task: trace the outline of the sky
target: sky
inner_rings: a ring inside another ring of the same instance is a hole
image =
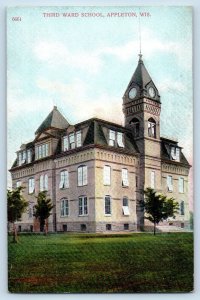
[[[123,124],[122,97],[133,74],[137,65],[141,38],[141,48],[144,63],[161,96],[161,135],[178,139],[188,160],[192,164],[193,113],[192,60],[192,11],[190,7],[146,7],[122,6],[120,7],[55,7],[9,8],[7,14],[7,86],[8,140],[8,169],[12,165],[21,144],[34,139],[34,133],[55,105],[71,124],[77,123],[91,117],[97,117]],[[49,17],[46,13],[55,13],[56,15]],[[121,16],[129,12],[131,16]],[[14,17],[21,17],[18,21]],[[147,13],[139,17],[143,12]]]

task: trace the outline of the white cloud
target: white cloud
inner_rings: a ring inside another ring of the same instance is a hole
[[[68,50],[67,46],[60,42],[55,42],[43,41],[41,42],[37,42],[34,48],[34,52],[37,57],[41,60],[45,61],[50,64],[63,65],[69,65],[69,66],[74,68],[85,69],[89,72],[91,73],[95,73],[101,68],[102,64],[102,62],[98,56],[95,52],[73,52],[73,53]]]
[[[166,93],[164,92],[175,93],[181,94],[184,93],[186,91],[186,87],[183,83],[179,81],[175,81],[171,78],[167,78],[164,80],[161,81],[163,82],[158,83],[159,90],[160,94],[164,95]]]
[[[94,98],[91,97],[88,92],[89,88],[88,84],[82,81],[77,79],[69,84],[64,84],[58,81],[52,81],[41,78],[37,80],[38,87],[51,93],[57,92],[59,101],[58,106],[64,108],[67,106],[77,122],[82,121],[88,118],[94,117],[98,117],[103,119],[112,121],[121,124],[123,121],[123,116],[121,108],[121,101],[117,101],[117,99],[111,95],[104,93]],[[77,92],[77,85],[78,87],[78,95]]]

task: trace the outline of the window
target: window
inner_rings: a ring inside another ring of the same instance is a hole
[[[34,193],[35,187],[34,182],[34,178],[29,178],[28,185],[28,190],[29,194]]]
[[[112,231],[112,225],[110,224],[106,224],[106,230],[110,231],[111,229]]]
[[[69,204],[68,199],[62,199],[61,202],[61,217],[68,216],[69,214]]]
[[[45,175],[41,175],[39,181],[40,187],[40,191],[48,191],[48,176],[46,173]]]
[[[63,137],[63,151],[65,151],[69,150],[69,147],[68,136],[64,136],[66,137]]]
[[[140,126],[139,121],[137,118],[133,118],[130,123],[133,130],[133,134],[135,138],[138,137],[139,137]]]
[[[154,189],[155,187],[155,171],[151,171],[151,188]]]
[[[110,185],[111,183],[111,167],[106,165],[105,167],[104,165],[104,172],[103,177],[104,175],[104,179],[103,182],[104,180],[104,185]]]
[[[66,232],[67,232],[67,224],[63,224],[63,231]]]
[[[33,216],[33,203],[29,202],[29,206],[28,211],[29,218],[30,220]]]
[[[59,188],[61,189],[70,187],[69,186],[69,176],[68,171],[64,170],[65,171],[61,171],[60,174],[60,179]]]
[[[156,123],[154,119],[152,118],[151,117],[148,121],[148,136],[151,137],[156,138]]]
[[[35,150],[36,154],[36,159],[39,159],[45,157],[49,155],[49,145],[50,144],[46,143],[38,146],[37,145]]]
[[[122,186],[129,186],[128,175],[128,170],[126,169],[122,169]]]
[[[81,131],[77,131],[76,134],[76,145],[77,147],[81,147],[82,143],[81,142]]]
[[[18,155],[18,165],[20,166],[26,162],[26,150],[19,152]]]
[[[79,215],[87,215],[88,213],[88,207],[87,198],[86,196],[83,196],[79,197]]]
[[[87,185],[87,166],[82,166],[78,167],[78,186],[82,186]]]
[[[127,197],[123,197],[123,203],[122,207],[123,215],[128,215],[126,216],[130,215],[128,204],[128,198]]]
[[[173,180],[172,176],[167,176],[167,183],[168,191],[173,191]]]
[[[109,130],[109,145],[111,146],[115,146],[115,131],[111,130]]]
[[[119,147],[124,147],[123,137],[123,133],[121,132],[117,132],[117,143]]]
[[[109,196],[105,196],[105,215],[111,215],[111,197]]]
[[[180,148],[174,147],[176,146],[171,146],[171,156],[172,160],[180,161]]]
[[[180,177],[179,178],[179,193],[184,193],[184,178]]]
[[[70,133],[72,134],[69,134],[69,139],[70,149],[74,149],[75,147],[75,137],[74,133]]]
[[[17,181],[16,184],[16,186],[17,188],[21,186],[21,181]]]
[[[41,175],[39,181],[40,187],[40,191],[43,191],[44,189],[44,177],[45,176]]]
[[[124,224],[124,230],[129,230],[129,224]]]
[[[29,150],[27,150],[27,163],[30,163],[31,161],[32,156],[31,158],[32,155],[32,152],[29,148]]]
[[[184,201],[181,201],[180,204],[180,215],[184,215],[185,213],[185,206]]]

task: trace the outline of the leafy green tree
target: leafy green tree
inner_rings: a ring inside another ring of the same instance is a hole
[[[37,199],[37,203],[34,208],[34,216],[39,219],[40,225],[40,231],[43,232],[45,227],[45,232],[47,235],[47,225],[45,226],[45,222],[49,217],[51,213],[52,208],[54,207],[51,202],[51,199],[49,198],[47,198],[47,191],[41,191],[43,192],[39,192],[38,196],[36,197]]]
[[[160,194],[156,194],[156,191],[151,188],[147,188],[144,192],[145,198],[144,196],[144,201],[143,205],[145,210],[145,219],[147,219],[154,224],[154,236],[156,232],[156,225],[160,222],[164,221],[165,220],[169,217],[175,217],[175,215],[178,211],[178,207],[179,207],[178,203],[176,202],[174,198],[168,198],[165,196]]]
[[[17,229],[15,223],[16,221],[20,221],[23,213],[24,213],[28,205],[28,203],[24,198],[22,195],[21,191],[23,190],[23,187],[19,187],[13,190],[7,190],[7,210],[8,222],[12,223],[13,225],[13,242],[17,243]]]

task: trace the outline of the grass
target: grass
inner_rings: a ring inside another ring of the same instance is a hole
[[[125,235],[109,235],[85,234],[49,234],[48,236],[38,235],[21,235],[19,244],[13,244],[10,235],[8,242],[9,253],[8,262],[9,291],[16,293],[51,293],[119,293],[128,292],[126,293],[141,292],[145,293],[152,292],[189,292],[193,290],[193,233],[180,233],[160,234],[154,235],[147,233],[136,233]]]

